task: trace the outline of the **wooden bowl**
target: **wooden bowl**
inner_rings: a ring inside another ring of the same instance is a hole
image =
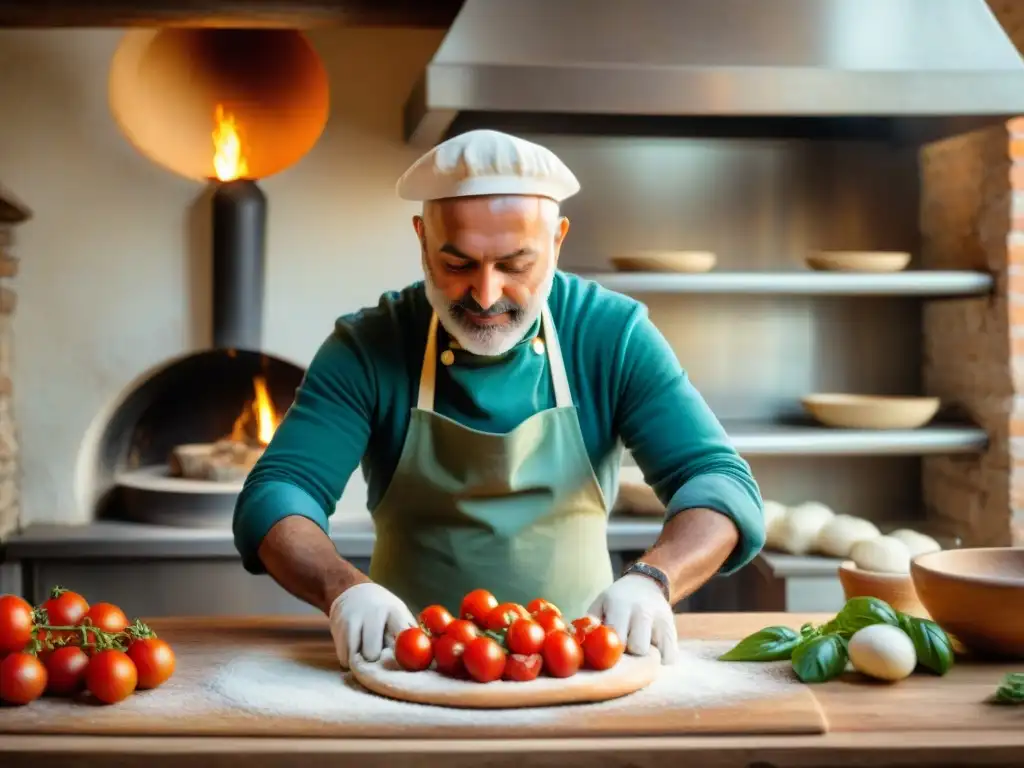
[[[933,397],[896,397],[834,393],[816,393],[805,396],[801,401],[804,408],[814,419],[827,426],[856,429],[910,429],[923,426],[934,417],[940,406],[940,399]]]
[[[911,575],[907,573],[890,573],[862,570],[851,560],[846,560],[840,564],[838,571],[839,580],[842,586],[846,600],[856,597],[874,597],[884,601],[896,610],[904,613],[922,618],[930,618],[929,614],[918,598]]]
[[[714,253],[702,251],[651,251],[640,251],[624,256],[612,257],[611,262],[616,269],[622,271],[643,271],[689,273],[701,273],[711,271],[717,262],[717,257]]]
[[[901,271],[907,267],[911,259],[911,254],[904,252],[870,251],[817,251],[808,255],[805,260],[807,264],[811,269],[819,271],[838,271],[884,273]]]
[[[911,574],[919,599],[936,623],[971,651],[979,654],[1024,659],[1024,547],[951,549],[919,556],[911,561]]]

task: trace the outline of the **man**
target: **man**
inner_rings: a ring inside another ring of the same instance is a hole
[[[631,654],[646,654],[655,646],[667,664],[676,658],[677,641],[671,606],[719,573],[730,573],[749,562],[764,544],[763,502],[750,471],[638,302],[556,269],[569,224],[558,205],[580,189],[574,174],[548,149],[503,133],[475,130],[440,144],[414,164],[398,182],[399,196],[424,203],[414,222],[426,280],[382,297],[378,305],[342,317],[314,357],[292,406],[239,495],[234,520],[235,541],[247,571],[268,574],[285,590],[327,613],[341,665],[347,667],[356,653],[371,661],[429,604],[440,603],[457,614],[462,596],[475,588],[489,589],[502,603],[549,599],[573,619],[589,612],[616,629]],[[616,579],[611,570],[605,522],[615,494],[623,445],[629,449],[669,512],[656,545]],[[329,518],[352,472],[362,463],[376,534],[369,579],[339,556],[327,534]]]

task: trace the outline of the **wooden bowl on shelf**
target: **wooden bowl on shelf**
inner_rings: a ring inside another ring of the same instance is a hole
[[[921,618],[931,618],[919,599],[911,575],[907,573],[890,573],[862,570],[852,560],[846,560],[840,564],[838,571],[839,580],[843,589],[846,600],[856,597],[873,597],[882,600],[898,611]]]
[[[615,269],[621,271],[669,272],[684,273],[704,273],[713,269],[718,259],[715,253],[703,251],[665,251],[651,250],[649,251],[638,251],[627,255],[612,257],[611,262]]]
[[[912,255],[906,252],[884,251],[814,251],[804,259],[811,269],[818,271],[866,272],[875,273],[888,273],[901,271],[909,265]]]
[[[828,426],[841,428],[886,430],[897,429],[911,429],[923,426],[933,419],[942,402],[937,397],[885,396],[836,393],[814,393],[801,398],[801,402],[805,410],[817,421]]]
[[[947,550],[918,556],[911,561],[911,575],[918,597],[935,622],[969,650],[982,655],[1024,659],[1024,547],[993,547]]]

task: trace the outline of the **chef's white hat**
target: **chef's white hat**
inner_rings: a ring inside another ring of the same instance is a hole
[[[501,132],[490,130],[475,130],[455,136],[438,145],[418,159],[400,178],[396,186],[398,195],[405,200],[423,201],[478,195],[527,195],[549,197],[559,202],[579,192],[580,184],[568,167],[550,150],[538,144]]]

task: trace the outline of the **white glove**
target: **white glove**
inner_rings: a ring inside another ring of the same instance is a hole
[[[392,646],[397,636],[402,630],[418,625],[415,618],[402,600],[388,590],[373,582],[364,582],[350,587],[335,599],[329,610],[329,621],[337,655],[342,667],[347,670],[356,654],[371,662],[379,660],[383,648]]]
[[[654,580],[639,574],[626,574],[613,583],[595,600],[588,612],[615,631],[625,644],[627,653],[640,656],[648,654],[652,644],[659,650],[664,665],[675,663],[678,655],[677,636],[674,614],[660,587]]]

